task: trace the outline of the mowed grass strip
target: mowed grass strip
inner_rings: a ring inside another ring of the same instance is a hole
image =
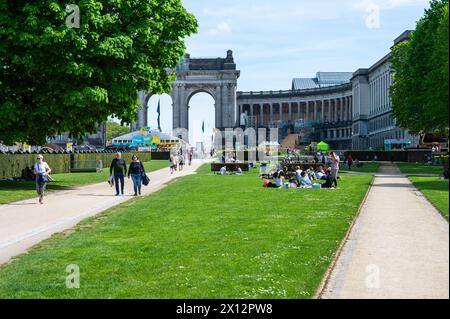
[[[396,163],[401,172],[401,173],[406,174],[414,175],[415,174],[430,174],[441,175],[444,173],[444,169],[443,165],[431,165],[415,163]]]
[[[48,183],[47,190],[50,191],[66,190],[74,187],[98,183],[105,182],[106,184],[109,174],[109,166],[101,173],[85,173],[51,174],[51,177],[56,181]],[[16,181],[2,180],[0,183],[0,204],[6,204],[31,198],[36,197],[36,186],[34,181]],[[167,167],[167,161],[153,161],[145,163],[146,171],[151,172]]]
[[[363,163],[363,166],[359,167],[358,167],[354,165],[351,168],[351,170],[349,170],[348,165],[344,164],[341,164],[341,171],[346,172],[351,172],[370,173],[376,173],[379,171],[380,163],[377,163],[372,162],[368,163]]]
[[[444,216],[448,221],[449,217],[449,180],[444,180],[438,177],[421,177],[413,176],[409,178],[413,183],[424,195]]]
[[[199,170],[198,174],[185,177],[149,197],[130,201],[99,216],[85,221],[74,231],[55,236],[11,263],[0,268],[0,298],[311,298],[317,289],[361,203],[373,177],[366,175],[343,175],[339,190],[264,189],[256,172],[240,176],[221,176],[209,174],[208,164]],[[80,267],[80,289],[66,289],[66,267],[73,263]]]

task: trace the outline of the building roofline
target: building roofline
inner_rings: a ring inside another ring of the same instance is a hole
[[[311,89],[293,90],[266,91],[247,91],[249,92],[239,91],[237,93],[237,98],[265,98],[272,97],[276,98],[285,97],[295,97],[303,95],[307,96],[310,95],[319,95],[336,93],[351,90],[352,86],[351,82],[343,84],[332,86]]]
[[[409,40],[413,31],[414,30],[406,30],[399,36],[394,40],[394,45],[398,45],[397,44],[402,42],[407,41]]]

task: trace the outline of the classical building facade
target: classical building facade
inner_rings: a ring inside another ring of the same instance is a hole
[[[237,81],[240,75],[233,58],[233,53],[229,49],[226,58],[192,58],[187,54],[176,68],[177,80],[172,84],[173,122],[174,135],[188,141],[188,135],[177,134],[177,130],[185,131],[189,129],[189,101],[197,92],[206,92],[215,99],[215,122],[218,129],[242,127],[278,129],[278,135],[281,142],[291,133],[300,137],[301,144],[308,144],[314,141],[324,140],[335,149],[384,149],[386,144],[402,146],[417,144],[417,139],[398,127],[392,115],[392,105],[390,97],[390,87],[392,83],[392,73],[389,53],[368,69],[360,69],[354,72],[318,72],[315,78],[294,78],[290,90],[277,91],[237,92]],[[148,102],[152,94],[147,92],[138,92],[142,107],[138,111],[138,122],[132,127],[136,129],[147,126],[148,112]],[[395,44],[409,39],[410,31],[406,31],[395,40]]]
[[[318,72],[316,78],[303,78],[293,79],[290,91],[237,92],[238,113],[246,113],[249,117],[250,126],[257,128],[280,128],[280,139],[284,138],[288,133],[300,133],[302,144],[307,144],[313,141],[323,140],[336,149],[359,149],[366,148],[383,149],[387,140],[394,144],[397,140],[400,145],[407,145],[408,140],[413,145],[417,143],[417,139],[398,127],[395,120],[392,116],[392,105],[389,92],[392,82],[390,53],[368,69],[360,69],[353,73],[343,72]],[[406,31],[393,42],[396,44],[409,38],[410,31]]]
[[[390,96],[390,86],[393,84],[391,63],[390,62],[391,54],[388,54],[368,69],[360,69],[355,72],[352,78],[352,82],[354,101],[353,123],[352,132],[353,130],[352,142],[353,148],[357,149],[370,148],[379,149],[384,148],[386,142],[397,141],[405,146],[409,142],[413,145],[418,143],[418,138],[407,133],[408,132],[398,127],[395,119],[392,115],[392,102]],[[394,40],[394,45],[409,39],[410,31],[406,31]]]
[[[350,80],[351,74],[345,73],[318,73],[316,79],[293,79],[293,89],[287,91],[237,92],[239,112],[249,114],[250,122],[256,128],[277,128],[281,131],[279,135],[281,140],[289,132],[304,132],[302,139],[305,144],[319,140],[325,140],[331,142],[339,149],[347,149],[351,147],[352,125],[352,106],[353,102],[352,87]]]

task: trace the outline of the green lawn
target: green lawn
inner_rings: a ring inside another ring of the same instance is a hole
[[[109,169],[107,169],[102,173],[83,173],[61,174],[53,174],[51,175],[55,182],[48,183],[47,189],[50,191],[64,190],[73,187],[96,183],[107,182],[109,174]],[[31,198],[36,197],[36,187],[34,182],[26,182],[20,181],[20,182],[4,180],[5,181],[0,181],[0,205]],[[167,167],[167,161],[152,161],[144,164],[148,172]]]
[[[444,170],[443,166],[436,165],[430,165],[414,163],[396,163],[400,170],[403,174],[412,174],[410,175],[419,174],[433,174],[442,175]]]
[[[371,173],[377,173],[379,169],[380,165],[380,163],[375,163],[369,162],[371,163],[363,163],[363,166],[361,167],[357,167],[353,165],[351,169],[351,172]],[[350,171],[348,168],[348,166],[344,164],[341,164],[341,171]]]
[[[413,183],[424,195],[448,220],[449,218],[449,180],[443,180],[437,177],[417,177],[413,176],[409,178]]]
[[[8,265],[0,267],[0,298],[235,298],[311,298],[318,287],[355,215],[372,179],[369,175],[343,175],[338,190],[264,189],[256,172],[242,176],[220,176],[210,174],[206,165],[200,169],[198,174],[185,177],[149,197],[132,200],[101,215],[83,222],[76,230],[55,236]],[[73,290],[65,288],[66,268],[70,263],[80,266],[81,288]]]

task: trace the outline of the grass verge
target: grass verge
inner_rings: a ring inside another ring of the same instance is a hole
[[[449,180],[444,180],[438,177],[423,177],[411,176],[409,179],[424,195],[442,214],[448,221],[449,218]]]
[[[401,172],[401,173],[414,175],[415,174],[431,174],[442,175],[444,171],[444,169],[442,165],[430,165],[414,163],[396,163]]]
[[[379,171],[380,163],[376,163],[368,162],[369,163],[364,163],[362,167],[360,167],[352,166],[351,170],[349,170],[347,165],[343,164],[341,166],[341,171],[346,172],[351,172],[370,173],[376,173]]]

